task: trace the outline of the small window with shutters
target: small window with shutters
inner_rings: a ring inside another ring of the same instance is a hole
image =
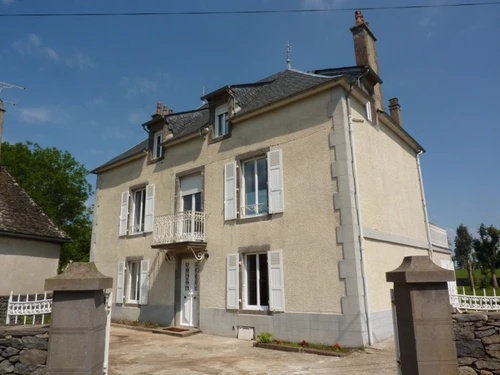
[[[133,259],[118,263],[118,267],[116,283],[116,303],[139,304],[144,305],[148,303],[149,281],[149,260],[137,260]]]
[[[154,212],[154,207],[155,185],[151,184],[143,188],[141,188],[130,191],[122,192],[121,197],[120,222],[119,229],[119,236],[142,233],[147,232],[151,232],[153,228]]]

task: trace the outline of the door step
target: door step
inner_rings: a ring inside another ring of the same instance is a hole
[[[201,333],[201,330],[197,328],[187,327],[179,327],[171,326],[173,327],[169,327],[160,329],[156,329],[152,330],[152,333],[163,334],[178,337],[186,337]]]

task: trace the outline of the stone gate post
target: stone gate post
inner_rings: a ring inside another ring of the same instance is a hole
[[[101,274],[97,269],[94,263],[71,263],[66,271],[55,277],[45,280],[45,290],[53,290],[53,299],[46,375],[65,374],[93,375],[97,374],[102,375],[103,369],[105,338],[106,321],[104,289],[112,288],[112,279]]]
[[[453,271],[444,269],[434,264],[428,256],[412,256],[404,258],[403,263],[395,270],[386,273],[386,281],[394,283],[394,289],[402,375],[458,375],[458,365],[453,330],[453,326],[447,282],[454,280]]]

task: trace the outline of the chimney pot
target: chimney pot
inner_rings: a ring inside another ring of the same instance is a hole
[[[361,10],[356,10],[355,13],[355,18],[356,24],[360,24],[364,22],[364,18],[362,13]]]
[[[402,121],[401,110],[398,98],[393,98],[389,100],[389,104],[390,114],[391,118],[400,126],[402,126]]]
[[[167,115],[167,106],[165,105],[163,105],[163,108],[162,115],[165,116]]]
[[[157,115],[161,115],[161,108],[162,104],[161,102],[157,102],[156,113]]]
[[[173,109],[169,109],[169,114],[175,113],[174,112],[174,110]]]

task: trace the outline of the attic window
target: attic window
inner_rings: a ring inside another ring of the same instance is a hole
[[[228,108],[227,104],[217,107],[215,111],[215,118],[214,131],[215,137],[221,137],[229,134],[228,112]]]
[[[162,157],[162,132],[160,131],[158,132],[156,132],[153,136],[153,153],[152,157],[153,159],[157,159]]]

